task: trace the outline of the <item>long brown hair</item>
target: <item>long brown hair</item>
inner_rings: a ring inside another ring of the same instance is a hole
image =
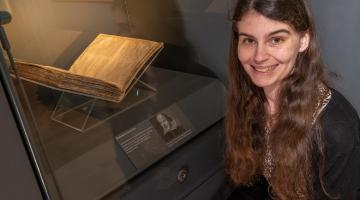
[[[280,199],[313,199],[313,184],[315,173],[313,167],[313,161],[314,151],[318,152],[323,161],[322,144],[320,133],[321,128],[318,121],[313,122],[313,116],[319,94],[318,86],[326,83],[324,76],[323,67],[320,57],[319,45],[317,40],[312,17],[307,0],[238,0],[233,17],[233,31],[231,41],[229,65],[229,92],[225,125],[226,129],[226,147],[225,162],[228,173],[235,184],[246,185],[251,185],[263,171],[264,154],[265,148],[264,134],[267,114],[264,105],[267,101],[263,89],[254,85],[239,61],[237,55],[238,35],[235,30],[236,24],[246,12],[253,10],[270,19],[287,23],[300,33],[307,31],[310,36],[310,43],[307,50],[298,54],[293,72],[282,81],[277,104],[277,114],[276,123],[271,130],[269,143],[272,151],[274,166],[269,182],[273,195]]]

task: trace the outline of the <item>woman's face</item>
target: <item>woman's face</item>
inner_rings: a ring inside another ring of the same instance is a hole
[[[246,13],[236,25],[239,34],[238,53],[238,57],[246,72],[250,77],[253,83],[258,86],[270,91],[277,89],[281,82],[292,70],[298,53],[306,50],[309,43],[309,37],[308,33],[301,34],[297,32],[288,24],[278,21],[272,20],[264,16],[253,10]]]

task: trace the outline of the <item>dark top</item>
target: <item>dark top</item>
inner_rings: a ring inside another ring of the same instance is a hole
[[[320,120],[323,132],[323,136],[325,144],[325,165],[324,178],[326,191],[333,197],[338,197],[342,200],[360,200],[360,121],[356,111],[350,103],[338,92],[332,89],[332,96],[329,102],[320,115]],[[262,176],[255,185],[251,187],[238,187],[232,192],[228,200],[233,200],[237,199],[246,200],[259,200],[268,199],[268,184]],[[316,180],[314,184],[315,198],[317,200],[329,199],[324,195],[320,186],[320,181]],[[318,169],[318,165],[314,167]]]
[[[335,90],[332,90],[332,96],[330,101],[321,114],[320,118],[323,131],[323,136],[325,140],[325,169],[324,173],[326,190],[334,197],[338,196],[340,199],[349,200],[360,200],[360,121],[356,111],[352,106],[340,93]],[[328,199],[322,194],[318,193],[317,199]]]

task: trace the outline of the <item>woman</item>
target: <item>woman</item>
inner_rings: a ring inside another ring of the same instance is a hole
[[[312,17],[306,0],[239,0],[233,18],[233,30],[230,54],[228,111],[226,117],[226,163],[227,171],[232,181],[237,188],[233,194],[232,198],[238,195],[237,199],[256,199],[272,198],[277,199],[360,199],[360,128],[359,117],[354,109],[342,95],[329,87],[325,79]]]

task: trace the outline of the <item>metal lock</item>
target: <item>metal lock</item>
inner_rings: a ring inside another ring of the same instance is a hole
[[[178,173],[177,177],[177,181],[180,183],[186,182],[184,181],[187,179],[189,172],[189,171],[188,167],[182,167]]]

